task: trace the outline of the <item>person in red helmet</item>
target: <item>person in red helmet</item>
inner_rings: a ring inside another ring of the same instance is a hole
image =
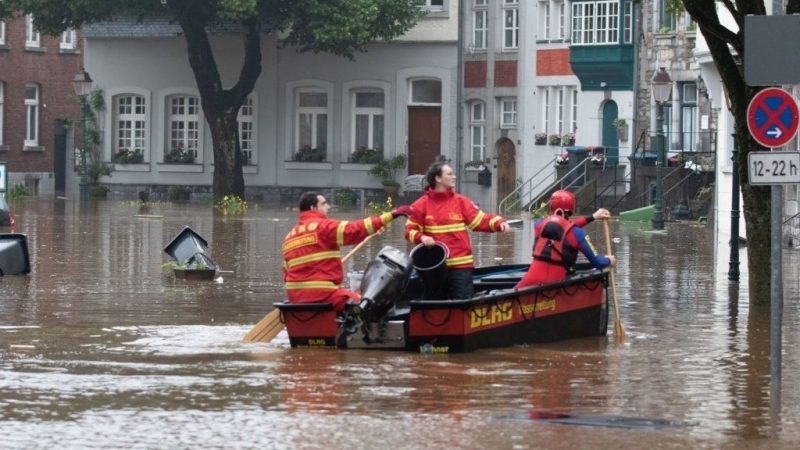
[[[612,255],[597,254],[583,227],[594,220],[610,218],[610,214],[608,210],[601,208],[591,216],[584,216],[569,220],[575,208],[576,202],[572,191],[560,190],[553,193],[550,200],[550,216],[546,218],[537,220],[534,224],[533,260],[526,274],[515,287],[517,289],[538,284],[547,283],[561,280],[567,277],[569,270],[576,262],[579,253],[583,253],[594,268],[602,268],[616,264],[616,258]]]

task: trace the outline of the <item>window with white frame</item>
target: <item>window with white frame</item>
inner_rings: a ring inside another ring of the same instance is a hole
[[[514,0],[504,0],[503,8],[503,50],[515,50],[518,48],[519,30],[518,1]]]
[[[572,45],[599,45],[618,44],[620,31],[619,4],[617,0],[601,1],[576,2],[572,4]]]
[[[658,0],[659,13],[658,20],[658,32],[667,31],[671,31],[676,29],[676,24],[677,22],[675,14],[669,10],[669,0]]]
[[[424,0],[424,3],[422,5],[423,8],[428,10],[435,11],[443,11],[444,9],[444,0]]]
[[[485,155],[485,126],[486,122],[485,113],[485,104],[482,102],[476,102],[471,105],[470,124],[471,160],[483,160]]]
[[[120,154],[120,152],[140,153],[146,162],[148,155],[146,151],[146,110],[145,97],[141,95],[129,94],[121,94],[113,97],[116,148],[112,149],[112,154]]]
[[[488,0],[474,0],[475,7],[476,6],[487,6],[488,4]]]
[[[432,106],[441,104],[441,81],[432,79],[418,79],[411,82],[411,95],[410,104],[415,105],[428,105]]]
[[[60,45],[60,49],[65,50],[74,50],[77,48],[76,33],[75,29],[68,29],[62,33]]]
[[[699,138],[696,130],[698,125],[697,120],[697,83],[684,83],[680,85],[681,89],[681,143],[683,151],[687,151],[692,152],[696,151],[696,145]]]
[[[24,145],[28,147],[38,146],[40,103],[40,90],[38,85],[32,84],[26,84],[24,90],[25,118],[25,126]]]
[[[631,1],[625,1],[623,5],[623,42],[627,44],[632,43],[633,19],[632,11],[633,9]]]
[[[383,91],[376,91],[365,91],[355,92],[352,99],[353,107],[352,141],[354,144],[352,151],[360,149],[372,149],[383,151],[384,147],[385,119],[385,101]]]
[[[487,23],[488,13],[487,9],[477,9],[473,11],[473,40],[472,44],[474,49],[479,50],[485,50],[487,47],[488,25]]]
[[[315,152],[319,155],[324,155],[323,161],[327,159],[328,125],[329,112],[328,107],[328,93],[322,90],[310,89],[302,89],[297,91],[296,98],[296,108],[295,147],[297,151]],[[316,161],[318,157],[310,159]]]
[[[29,14],[25,16],[26,24],[26,34],[25,47],[40,47],[41,43],[40,35],[39,31],[35,28],[33,16]]]
[[[550,93],[549,88],[544,88],[539,92],[541,92],[542,104],[542,132],[547,133],[549,132],[550,98]]]
[[[572,104],[571,125],[570,132],[577,132],[578,112],[578,89],[572,88],[571,93],[572,91]]]
[[[6,43],[6,26],[5,21],[0,21],[0,45],[5,45]]]
[[[564,102],[564,87],[559,87],[556,92],[556,111],[557,117],[556,129],[557,133],[562,134],[566,131],[564,128],[565,123],[564,122],[565,105]]]
[[[565,0],[558,3],[558,39],[566,39],[567,35],[566,22],[567,24],[567,12],[566,2]]]
[[[542,34],[541,39],[545,40],[549,40],[551,37],[551,6],[549,0],[548,1],[540,2],[540,29]]]
[[[515,128],[517,124],[517,103],[516,99],[503,99],[501,102],[501,108],[502,112],[501,119],[501,128]]]
[[[240,108],[237,117],[240,147],[242,152],[244,165],[256,164],[253,148],[254,143],[253,132],[253,122],[254,112],[252,96],[248,96]]]
[[[199,98],[193,95],[179,94],[167,98],[168,110],[168,126],[169,138],[167,154],[182,155],[191,154],[196,161],[200,155],[199,149],[200,137],[200,113]],[[175,161],[173,158],[173,162],[177,162],[190,163],[185,159]]]

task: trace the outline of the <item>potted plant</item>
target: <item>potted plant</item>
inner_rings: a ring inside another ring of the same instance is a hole
[[[593,154],[590,160],[594,165],[602,165],[605,163],[606,159],[605,154],[601,152],[598,152]]]
[[[359,164],[374,164],[380,161],[383,157],[382,151],[379,149],[370,149],[363,146],[356,150],[355,150],[351,156],[351,162]]]
[[[555,134],[550,134],[548,137],[548,143],[549,145],[553,145],[560,146],[561,144],[562,138],[561,134],[557,133],[553,133]]]
[[[561,145],[564,146],[571,146],[575,144],[576,139],[576,135],[573,131],[572,133],[564,133],[562,136],[561,141]]]
[[[617,116],[612,123],[616,130],[617,134],[617,139],[624,142],[628,140],[628,125],[626,119],[618,117]]]
[[[568,165],[569,163],[569,156],[568,152],[562,152],[561,154],[556,157],[555,161],[556,165],[563,166]]]
[[[408,159],[406,154],[401,153],[389,159],[384,158],[379,161],[369,170],[368,174],[381,180],[385,193],[389,196],[396,195],[401,184],[395,180],[397,170],[403,169],[407,166]]]
[[[484,161],[480,159],[475,159],[477,160],[468,161],[465,165],[465,170],[468,171],[483,171],[485,168]]]
[[[538,133],[535,133],[535,145],[546,145],[548,136],[546,132],[542,132]]]
[[[304,145],[298,152],[294,154],[294,161],[303,162],[321,162],[326,160],[327,154],[326,150],[324,149],[311,148],[310,145]]]
[[[173,147],[165,156],[164,163],[180,164],[194,164],[195,158],[193,151],[185,149],[183,143],[178,143],[177,147]]]
[[[112,162],[119,164],[133,164],[142,163],[144,159],[142,151],[138,149],[133,151],[127,148],[120,148],[115,155],[112,156]]]

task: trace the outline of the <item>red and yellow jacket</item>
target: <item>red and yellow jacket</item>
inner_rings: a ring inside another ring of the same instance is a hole
[[[316,210],[301,211],[299,221],[284,239],[283,244],[284,262],[283,266],[285,286],[289,300],[299,302],[322,301],[339,288],[344,276],[339,246],[356,244],[375,233],[392,220],[391,212],[357,221],[340,221],[328,218]]]
[[[470,199],[451,190],[439,193],[428,186],[424,195],[412,204],[412,211],[408,218],[405,229],[405,236],[408,241],[414,244],[420,244],[422,236],[426,235],[432,237],[435,241],[444,243],[450,249],[446,264],[448,268],[474,268],[474,263],[471,245],[467,229],[483,232],[495,232],[500,230],[501,224],[506,221],[502,217],[481,211]]]

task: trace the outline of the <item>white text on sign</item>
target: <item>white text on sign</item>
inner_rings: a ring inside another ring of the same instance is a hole
[[[793,183],[800,183],[800,152],[752,152],[748,154],[749,183],[755,185],[771,185]]]

